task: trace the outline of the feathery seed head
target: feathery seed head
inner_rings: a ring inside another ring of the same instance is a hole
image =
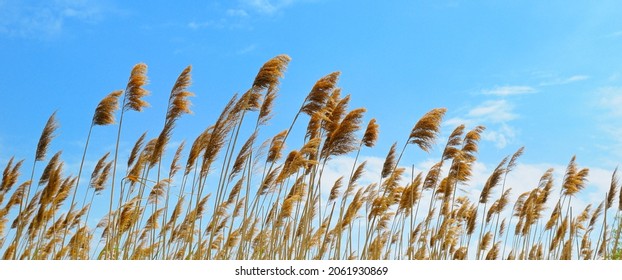
[[[408,142],[412,144],[416,144],[423,150],[427,152],[431,150],[434,143],[439,132],[441,122],[446,110],[445,108],[436,108],[425,114],[416,124],[413,128],[411,132],[409,137]]]
[[[379,132],[378,133],[379,126],[376,122],[376,119],[371,119],[368,124],[362,140],[363,145],[370,148],[374,146],[376,141],[377,141]]]
[[[115,123],[115,115],[114,117],[115,112],[119,107],[119,103],[118,98],[122,95],[123,91],[119,90],[111,93],[102,99],[96,108],[92,121],[94,125],[110,125]]]
[[[257,91],[265,89],[274,89],[278,86],[279,78],[283,77],[284,72],[288,64],[292,60],[289,56],[282,54],[269,60],[262,66],[254,80],[252,87]]]
[[[323,108],[326,103],[330,93],[332,92],[335,87],[339,77],[340,72],[334,72],[317,81],[310,92],[306,98],[303,106],[301,111],[311,116],[316,112]]]
[[[55,118],[56,112],[54,112],[49,118],[43,130],[37,146],[35,161],[43,161],[45,158],[51,140],[55,137],[54,133],[59,126]]]
[[[134,66],[131,72],[125,92],[125,99],[124,110],[142,111],[143,108],[149,106],[149,103],[141,99],[150,93],[142,87],[147,84],[147,78],[146,74],[147,70],[147,65],[143,63],[139,63]]]

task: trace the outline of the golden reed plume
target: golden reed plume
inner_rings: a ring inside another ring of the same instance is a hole
[[[253,83],[253,88],[258,91],[265,89],[270,90],[276,88],[279,82],[279,78],[283,77],[286,68],[291,59],[289,56],[283,54],[275,57],[271,59],[262,66],[257,75]]]
[[[437,108],[432,110],[423,116],[416,124],[413,128],[410,134],[408,142],[412,144],[416,144],[423,150],[427,152],[430,151],[439,132],[442,119],[446,111],[446,108]]]
[[[126,101],[124,106],[124,110],[142,111],[143,108],[149,106],[149,103],[148,103],[142,99],[146,96],[150,93],[146,89],[142,88],[147,84],[147,78],[146,74],[147,70],[147,65],[143,63],[139,63],[134,66],[131,73],[125,92]]]
[[[110,125],[115,123],[115,119],[114,115],[115,111],[119,108],[119,104],[118,99],[122,95],[123,91],[119,90],[111,93],[102,99],[96,108],[92,121],[94,125]]]
[[[54,133],[59,126],[55,118],[56,112],[54,112],[49,118],[43,130],[38,143],[36,151],[36,161],[43,161],[45,158],[51,140],[55,137]]]

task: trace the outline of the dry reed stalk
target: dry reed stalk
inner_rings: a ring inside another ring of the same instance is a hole
[[[255,131],[247,140],[243,145],[238,153],[238,155],[235,160],[231,168],[229,175],[228,182],[230,182],[236,175],[240,173],[245,166],[245,164],[251,155],[254,143],[256,139],[257,135],[257,131]]]
[[[482,243],[485,239],[482,236],[484,230],[484,226],[490,222],[490,218],[496,209],[491,209],[488,213],[489,218],[485,218],[487,203],[490,196],[491,190],[495,187],[500,183],[502,176],[506,171],[505,166],[508,160],[508,156],[499,163],[487,180],[480,194],[479,201],[480,204],[483,204],[482,218],[482,222],[480,230],[480,237],[479,239]],[[479,244],[480,250],[478,250],[477,257],[479,259],[481,251],[483,251],[482,244]],[[460,171],[457,171],[456,174],[460,174]]]
[[[191,102],[187,99],[195,95],[187,90],[191,83],[191,72],[192,68],[191,66],[187,66],[178,77],[171,91],[169,98],[164,127],[157,139],[150,161],[151,166],[153,166],[160,163],[163,152],[169,140],[176,121],[184,114],[189,114],[193,112],[190,110]],[[158,175],[159,173],[159,167],[158,169]]]
[[[455,194],[459,182],[465,182],[470,179],[472,166],[476,159],[475,155],[478,150],[478,143],[481,138],[481,134],[485,128],[482,126],[476,126],[475,128],[465,134],[464,139],[461,141],[462,145],[461,149],[457,152],[453,158],[449,169],[448,180],[445,186],[445,195],[444,204],[451,203],[448,212],[453,211],[454,203],[456,195]],[[436,189],[433,189],[432,195],[430,199],[430,209],[434,207],[436,202],[434,199],[436,196]],[[459,126],[453,133],[455,138],[462,133],[462,129]],[[447,143],[452,145],[459,143],[454,139],[450,139],[451,143]],[[429,182],[434,184],[438,181],[438,177]],[[430,227],[429,222],[426,225],[426,230]],[[443,159],[439,164],[439,170],[442,165]],[[481,239],[481,232],[480,234],[480,241]],[[485,211],[481,214],[484,215]]]
[[[112,171],[112,177],[109,207],[109,216],[111,216],[113,209],[114,193],[115,187],[116,171],[119,146],[122,128],[123,118],[125,112],[131,110],[140,112],[145,107],[150,105],[142,99],[150,93],[143,87],[147,84],[147,78],[146,74],[147,70],[147,65],[143,63],[139,63],[133,67],[124,92],[121,114],[119,120],[119,126],[117,134]],[[110,255],[105,256],[113,260],[116,256],[111,248],[114,244],[110,244],[113,235],[116,235],[116,228],[112,222],[113,227],[109,229],[106,240],[105,251]]]
[[[82,208],[78,211],[72,197],[69,212],[59,213],[67,198],[79,186],[80,170],[77,177],[62,175],[63,164],[59,152],[50,159],[36,183],[44,189],[29,198],[31,180],[16,187],[21,163],[9,160],[0,183],[0,208],[0,248],[4,248],[4,226],[12,208],[21,205],[11,226],[27,233],[8,244],[4,252],[4,258],[23,258],[85,259],[89,257],[92,234],[86,227],[94,196],[102,192],[112,175],[110,211],[104,224],[97,228],[106,244],[99,257],[108,259],[191,258],[287,258],[354,258],[467,259],[470,240],[477,224],[477,212],[482,211],[482,227],[478,241],[478,258],[493,259],[504,258],[506,242],[512,247],[508,259],[572,258],[576,242],[576,257],[587,259],[611,256],[606,247],[612,244],[607,236],[614,227],[607,225],[607,213],[619,192],[617,170],[613,172],[610,187],[603,202],[593,210],[589,205],[574,220],[570,211],[571,199],[586,186],[589,169],[578,169],[575,156],[569,162],[562,184],[561,197],[548,220],[540,222],[554,185],[552,169],[546,171],[535,189],[520,195],[507,222],[500,216],[507,205],[511,188],[505,189],[506,176],[516,167],[523,148],[497,166],[484,186],[478,202],[485,207],[478,210],[478,204],[454,195],[458,185],[469,181],[484,127],[477,127],[465,134],[465,125],[457,126],[449,137],[440,160],[433,165],[424,178],[421,173],[404,185],[400,183],[404,170],[399,163],[407,145],[415,144],[428,153],[433,147],[445,109],[434,109],[422,117],[412,130],[399,157],[394,144],[388,154],[378,183],[362,188],[357,185],[365,170],[366,162],[357,165],[361,146],[373,147],[378,138],[378,126],[375,119],[370,120],[361,138],[355,137],[361,126],[364,109],[348,110],[350,96],[341,97],[341,90],[335,86],[340,72],[332,73],[319,80],[305,99],[290,128],[270,139],[268,154],[263,156],[255,145],[259,127],[269,120],[278,85],[289,60],[288,56],[277,56],[263,65],[249,90],[229,102],[215,124],[199,135],[189,151],[178,199],[169,218],[168,209],[170,181],[181,168],[178,163],[183,152],[183,144],[178,148],[172,160],[167,178],[160,181],[160,167],[166,145],[173,134],[174,121],[189,110],[190,66],[183,71],[172,90],[162,133],[143,148],[145,133],[136,143],[130,155],[117,210],[112,203],[118,147],[124,111],[140,111],[148,104],[141,99],[148,93],[142,88],[146,82],[146,66],[138,65],[133,69],[123,100],[114,160],[109,162],[107,154],[98,161],[91,175]],[[349,177],[342,176],[333,184],[326,204],[320,191],[322,174],[329,159],[357,150]],[[107,95],[97,107],[91,126],[114,124],[122,90]],[[286,152],[284,145],[300,113],[311,116],[302,149]],[[210,192],[205,196],[213,163],[225,149],[212,215],[202,218]],[[235,148],[246,112],[259,110],[255,130],[239,149]],[[54,113],[50,118],[37,148],[35,162],[44,160],[47,147],[54,134]],[[423,196],[424,189],[432,189],[428,214],[419,221],[413,208]],[[599,229],[597,222],[604,215],[596,246],[592,245],[590,233]],[[512,244],[507,242],[513,217],[517,217]],[[501,185],[500,197],[486,208],[498,185]],[[452,160],[447,177],[442,177],[444,160]],[[363,241],[360,228],[365,229],[365,247],[357,249],[356,240]],[[357,240],[355,222],[361,216],[368,218],[359,222],[359,236]],[[91,203],[87,205],[86,196],[93,187]],[[256,163],[264,159],[264,170],[257,169]],[[158,175],[148,173],[158,163]],[[507,241],[495,241],[505,233]],[[165,207],[157,205],[165,196]],[[132,188],[126,193],[123,189],[127,184]],[[133,188],[140,185],[138,195]],[[359,210],[367,203],[364,213]],[[190,201],[184,199],[189,193]]]
[[[38,161],[42,161],[45,159],[48,148],[51,141],[55,136],[55,131],[59,126],[55,118],[56,112],[54,112],[48,119],[39,139],[36,150],[31,175],[29,182],[33,182],[36,164]],[[17,226],[17,231],[13,243],[16,243],[12,250],[13,255],[11,259],[17,259],[19,244],[21,238],[25,220],[23,219],[16,219],[19,223]],[[31,185],[27,185],[26,194],[21,196],[18,218],[24,215],[21,215],[25,205],[30,204],[28,201],[30,197]],[[35,192],[36,194],[38,190],[38,186]],[[32,198],[31,203],[34,198]]]

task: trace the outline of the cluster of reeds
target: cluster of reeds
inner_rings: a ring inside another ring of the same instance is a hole
[[[552,169],[547,171],[533,190],[520,194],[512,204],[506,178],[516,166],[523,149],[501,161],[481,188],[479,199],[473,201],[458,188],[469,184],[484,127],[478,126],[469,130],[462,124],[451,132],[436,163],[426,172],[416,173],[400,160],[408,149],[433,150],[446,109],[438,108],[425,113],[414,126],[399,150],[397,142],[391,146],[376,182],[361,182],[367,166],[365,161],[360,162],[360,151],[374,147],[379,134],[379,126],[374,119],[364,120],[365,108],[349,109],[350,95],[343,96],[337,84],[340,72],[330,73],[316,82],[302,103],[289,128],[282,131],[262,142],[259,133],[271,118],[280,80],[290,60],[287,55],[279,55],[264,63],[249,89],[240,96],[234,94],[213,124],[206,128],[187,148],[183,141],[171,156],[166,154],[177,120],[190,112],[191,67],[184,68],[171,90],[161,132],[155,136],[141,135],[128,157],[120,157],[119,144],[123,136],[123,120],[146,107],[147,65],[138,63],[132,70],[125,90],[112,91],[96,106],[77,174],[66,174],[60,150],[47,160],[49,143],[53,140],[58,124],[54,113],[47,121],[37,147],[29,179],[20,178],[24,161],[11,158],[4,169],[0,189],[0,253],[3,259],[489,259],[598,259],[619,257],[620,223],[610,215],[619,216],[622,205],[607,217],[619,190],[617,171],[613,173],[610,190],[600,203],[573,213],[571,200],[585,187],[589,170],[578,166],[573,156],[557,190]],[[118,125],[114,150],[100,156],[88,180],[82,179],[89,141],[94,127]],[[345,155],[355,157],[350,171],[327,185],[323,177],[332,160]],[[291,130],[307,119],[302,145],[294,149],[286,149]],[[554,197],[559,197],[553,210],[547,208],[547,203]]]

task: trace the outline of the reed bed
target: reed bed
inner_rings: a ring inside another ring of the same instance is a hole
[[[615,259],[620,257],[620,214],[622,203],[617,170],[612,173],[610,190],[599,200],[582,209],[572,209],[572,201],[586,186],[589,169],[579,167],[576,157],[571,157],[562,179],[555,181],[553,168],[545,172],[533,188],[510,201],[512,189],[506,185],[508,175],[515,169],[524,148],[502,159],[482,186],[470,185],[484,127],[456,126],[445,143],[437,144],[446,108],[435,108],[422,115],[399,145],[397,141],[389,150],[374,182],[365,182],[361,179],[369,169],[360,153],[374,148],[380,132],[376,119],[366,119],[364,108],[349,109],[350,95],[343,96],[338,86],[339,72],[330,73],[317,81],[302,102],[289,127],[263,140],[260,130],[268,125],[280,83],[290,59],[287,55],[279,55],[266,62],[259,70],[250,88],[242,94],[233,96],[216,120],[191,142],[170,147],[177,121],[191,111],[191,66],[183,69],[171,90],[161,132],[155,135],[142,134],[127,157],[119,152],[124,118],[133,118],[147,106],[147,64],[134,65],[124,90],[113,91],[96,104],[77,174],[67,174],[61,150],[49,157],[48,149],[59,125],[55,113],[50,116],[41,133],[31,168],[23,166],[24,161],[12,158],[5,164],[0,187],[0,253],[3,259],[72,259],[166,259],[272,259],[370,259],[447,260],[480,259],[484,260]],[[109,140],[114,149],[102,155],[89,154],[89,140],[99,126],[117,126],[116,138]],[[441,148],[440,156],[428,171],[418,172],[401,160],[406,152],[428,152]],[[348,171],[327,185],[325,175],[332,161],[342,156],[355,158]],[[307,132],[293,140],[291,130],[300,126]],[[467,185],[482,193],[467,195],[459,189]],[[85,170],[86,159],[97,160],[93,170]],[[303,143],[292,149],[286,143]],[[619,204],[612,210],[617,197]]]

